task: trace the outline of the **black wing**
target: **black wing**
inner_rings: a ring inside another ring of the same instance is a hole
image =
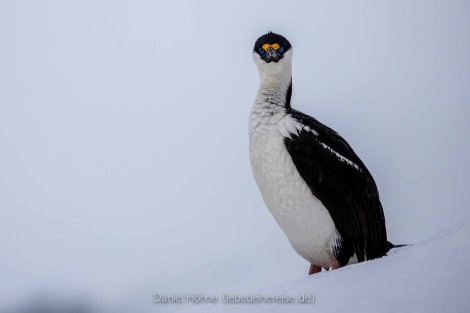
[[[338,133],[311,117],[293,109],[289,108],[288,113],[305,126],[297,134],[285,139],[285,145],[290,154],[297,169],[314,194],[324,205],[328,210],[342,239],[341,245],[334,253],[341,266],[346,264],[355,252],[359,262],[365,259],[372,259],[385,255],[388,249],[384,215],[377,188],[372,176],[366,167],[350,146]]]

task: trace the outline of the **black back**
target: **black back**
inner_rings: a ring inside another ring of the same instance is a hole
[[[287,106],[287,113],[310,129],[302,129],[298,134],[284,140],[286,147],[290,154],[297,169],[314,194],[328,210],[342,239],[340,246],[334,253],[341,266],[346,265],[355,252],[359,262],[366,258],[371,259],[384,256],[390,247],[387,240],[384,215],[377,188],[372,176],[366,167],[351,147],[338,133],[311,117]]]

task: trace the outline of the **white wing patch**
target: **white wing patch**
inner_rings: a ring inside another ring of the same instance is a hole
[[[289,115],[285,115],[283,119],[280,121],[279,125],[279,129],[282,136],[291,139],[291,135],[298,135],[299,131],[301,130],[303,125],[294,119]]]
[[[339,153],[334,150],[323,142],[321,142],[319,143],[323,146],[322,147],[328,150],[334,154],[337,158],[339,160],[342,162],[344,162],[353,167],[357,170],[361,172],[362,172],[362,169],[356,164]]]
[[[309,132],[315,135],[316,136],[317,136],[320,134],[315,130],[306,125],[302,125],[302,129],[307,132]]]
[[[301,123],[290,116],[286,115],[280,124],[280,131],[283,136],[287,138],[291,138],[291,135],[298,135],[301,130],[311,133],[315,136],[318,136],[319,134],[317,131],[308,126]]]

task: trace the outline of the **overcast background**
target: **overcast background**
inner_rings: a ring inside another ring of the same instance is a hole
[[[375,177],[383,202],[390,241],[397,243],[417,243],[469,217],[470,115],[470,1],[189,1],[0,1],[0,307],[16,307],[38,298],[85,300],[98,305],[124,307],[126,303],[151,302],[152,292],[223,291],[252,286],[276,284],[307,276],[309,264],[295,253],[265,206],[253,179],[248,158],[248,114],[258,87],[258,76],[251,54],[255,39],[269,30],[284,34],[293,45],[293,106],[331,126],[347,139]]]

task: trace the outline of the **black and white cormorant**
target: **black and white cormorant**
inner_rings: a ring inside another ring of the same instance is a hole
[[[314,118],[296,110],[291,107],[292,82],[292,47],[286,37],[270,32],[258,38],[254,46],[253,57],[259,71],[260,85],[249,119],[250,159],[254,176],[266,205],[288,238],[295,251],[311,263],[309,274],[317,273],[323,268],[338,268],[353,262],[360,262],[384,256],[394,245],[387,241],[385,219],[377,188],[372,176],[364,164],[351,147],[339,134]]]

